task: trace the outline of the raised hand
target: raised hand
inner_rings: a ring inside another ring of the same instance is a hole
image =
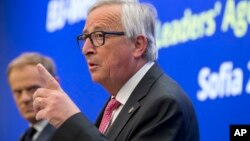
[[[33,96],[33,107],[37,114],[36,115],[36,119],[38,120],[43,119],[48,120],[50,124],[57,128],[65,121],[70,117],[75,114],[80,112],[79,108],[75,105],[65,92],[64,92],[56,79],[40,64],[38,64],[37,67],[40,74],[44,80],[45,84],[46,82],[46,87],[37,89]]]

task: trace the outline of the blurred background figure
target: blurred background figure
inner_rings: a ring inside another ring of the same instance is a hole
[[[43,120],[36,120],[35,116],[36,114],[33,108],[33,93],[39,88],[45,87],[46,84],[38,73],[36,66],[39,63],[44,65],[51,75],[55,77],[55,66],[53,62],[49,57],[36,53],[24,53],[17,57],[8,65],[7,74],[10,87],[13,93],[13,97],[17,107],[22,117],[28,121],[29,127],[22,135],[19,140],[22,141],[47,141],[55,131],[55,128],[50,125],[47,121]]]

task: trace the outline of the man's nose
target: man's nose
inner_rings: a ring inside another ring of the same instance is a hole
[[[95,48],[91,42],[90,39],[87,39],[84,45],[83,44],[82,53],[87,56],[88,55],[96,53],[96,49]]]
[[[26,90],[22,90],[21,95],[21,100],[24,101],[29,101],[33,99],[32,97],[32,93]]]

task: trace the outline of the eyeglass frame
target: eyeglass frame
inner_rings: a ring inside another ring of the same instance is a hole
[[[91,44],[95,47],[99,47],[104,45],[105,43],[106,34],[107,35],[112,35],[121,36],[125,35],[125,32],[112,31],[108,32],[104,31],[96,31],[92,32],[88,34],[84,33],[77,36],[77,40],[78,46],[81,50],[82,49],[85,43],[88,38],[90,39]],[[92,39],[92,35],[96,33],[98,32],[102,33],[103,36],[102,39],[103,40],[101,44],[100,45],[96,45],[94,44],[94,40]],[[81,45],[80,41],[81,43],[81,41],[84,42],[84,44]]]

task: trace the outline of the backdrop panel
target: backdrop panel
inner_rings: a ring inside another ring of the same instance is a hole
[[[155,1],[151,0],[143,0],[140,2],[149,2],[157,8],[158,12],[158,18],[156,31],[157,39],[157,45],[159,49],[159,63],[167,74],[174,78],[184,89],[192,101],[197,112],[201,136],[201,141],[205,141],[218,140],[225,141],[229,140],[229,126],[232,124],[250,124],[250,45],[250,0],[208,0],[204,1],[196,0]],[[8,85],[6,74],[7,64],[20,53],[28,51],[36,51],[52,57],[56,63],[57,67],[57,73],[60,78],[60,82],[63,88],[93,123],[108,97],[108,93],[99,85],[92,82],[87,67],[86,63],[80,49],[77,47],[76,36],[81,33],[86,17],[86,10],[95,0],[46,0],[40,1],[28,0],[24,1],[12,0],[2,0],[0,6],[0,73],[0,141],[16,141],[20,135],[28,126],[27,122],[22,119],[13,101],[12,94]]]

